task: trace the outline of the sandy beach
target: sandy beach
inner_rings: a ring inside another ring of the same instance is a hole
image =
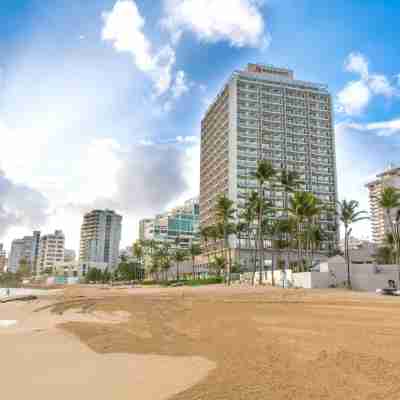
[[[281,400],[286,399],[348,399],[361,400],[398,399],[400,390],[400,324],[399,299],[338,290],[312,290],[210,286],[198,288],[156,288],[108,289],[81,287],[69,288],[51,300],[43,298],[36,302],[0,305],[0,319],[17,319],[17,325],[0,330],[0,349],[3,368],[2,394],[9,398],[55,398],[62,399],[73,396],[101,399],[172,399],[176,400],[267,399]]]
[[[57,301],[44,298],[33,302],[2,304],[0,310],[0,320],[15,321],[18,323],[7,328],[0,328],[0,361],[2,365],[1,398],[20,399],[28,398],[48,400],[56,398],[61,400],[73,398],[120,399],[149,399],[163,400],[186,389],[205,377],[209,371],[215,367],[214,363],[200,357],[178,357],[119,353],[113,354],[103,354],[97,353],[89,348],[75,336],[56,327],[71,321],[89,324],[113,325],[117,330],[119,325],[129,320],[129,312],[118,312],[110,313],[104,312],[82,313],[78,310],[69,310],[62,315],[52,313],[47,307]]]

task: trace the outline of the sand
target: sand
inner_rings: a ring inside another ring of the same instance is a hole
[[[100,354],[91,350],[75,336],[56,327],[60,324],[72,321],[89,324],[112,325],[117,329],[120,324],[128,321],[131,315],[125,311],[84,313],[71,309],[62,315],[51,313],[47,307],[53,303],[45,299],[35,302],[0,305],[0,320],[6,321],[10,317],[17,319],[17,324],[5,324],[0,328],[1,398],[20,399],[65,400],[87,398],[100,400],[105,399],[126,399],[163,400],[186,389],[203,378],[215,367],[214,363],[200,357],[178,357],[119,353],[115,354]]]
[[[22,368],[12,361],[12,367],[6,370],[6,393],[14,399],[36,390],[42,399],[64,396],[63,389],[80,397],[123,399],[127,398],[188,400],[257,399],[289,400],[294,399],[361,400],[400,399],[400,299],[338,290],[315,290],[210,286],[199,288],[164,288],[106,289],[81,287],[66,289],[64,295],[57,298],[56,304],[18,305],[26,319],[25,324],[8,328],[15,331],[13,335],[0,333],[0,349],[3,360],[11,360],[16,354],[24,360]],[[0,319],[22,319],[14,313],[2,316],[0,307]],[[27,389],[18,384],[22,379]]]

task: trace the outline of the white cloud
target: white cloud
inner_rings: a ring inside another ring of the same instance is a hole
[[[48,199],[40,192],[28,186],[15,183],[5,176],[4,172],[0,170],[0,237],[6,234],[11,227],[28,227],[33,229],[38,225],[43,224],[46,220],[48,216],[48,210],[49,206]]]
[[[112,42],[115,49],[120,52],[127,52],[132,54],[137,68],[143,72],[148,74],[154,83],[157,95],[161,95],[167,91],[170,87],[172,79],[172,69],[176,60],[174,49],[169,45],[165,45],[158,51],[154,51],[152,44],[143,31],[145,20],[141,15],[137,6],[134,0],[118,0],[115,4],[111,12],[107,12],[103,13],[104,24],[102,32],[102,36],[103,40]]]
[[[177,99],[187,92],[189,91],[189,85],[186,78],[185,72],[181,70],[179,70],[176,75],[174,84],[172,87],[172,93],[173,97]]]
[[[381,95],[388,97],[392,97],[395,93],[395,89],[391,84],[385,75],[373,74],[368,79],[368,83],[371,90],[374,94]]]
[[[370,132],[374,133],[379,136],[391,136],[400,133],[400,119],[393,119],[393,120],[378,122],[374,122],[365,124],[353,123],[343,123],[342,127],[359,131]]]
[[[196,136],[177,136],[176,139],[177,142],[180,143],[199,143],[199,138]]]
[[[337,97],[339,109],[349,115],[357,115],[361,113],[366,107],[370,101],[371,95],[370,91],[367,85],[364,81],[360,80],[361,81],[354,81],[350,82],[339,92]]]
[[[264,32],[265,25],[262,13],[260,9],[263,1],[257,0],[164,0],[166,16],[163,23],[176,38],[179,38],[184,31],[191,31],[201,40],[207,42],[228,41],[232,46],[241,47],[247,46],[256,47],[260,47],[265,46],[268,39]]]
[[[345,61],[345,69],[350,72],[357,73],[364,79],[368,79],[369,71],[368,61],[361,53],[351,52]]]
[[[360,115],[367,107],[374,95],[381,95],[389,98],[399,93],[397,91],[392,85],[388,78],[384,75],[380,74],[371,74],[369,70],[369,63],[365,56],[360,53],[352,52],[346,59],[344,65],[345,70],[354,73],[361,75],[359,80],[348,82],[343,89],[338,93],[337,100],[337,107],[338,111],[343,112],[349,115]]]

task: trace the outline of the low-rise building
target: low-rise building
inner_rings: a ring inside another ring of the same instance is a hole
[[[76,254],[75,250],[69,249],[65,249],[64,252],[64,261],[68,262],[73,261],[76,259]]]

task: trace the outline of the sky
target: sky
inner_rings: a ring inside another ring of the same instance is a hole
[[[291,68],[298,79],[328,84],[334,100],[339,198],[359,200],[362,209],[368,210],[368,194],[364,185],[391,163],[399,165],[400,135],[400,56],[395,31],[400,13],[398,0],[373,1],[365,0],[322,2],[301,0],[1,0],[0,5],[0,239],[9,249],[12,239],[28,234],[35,228],[47,233],[61,228],[66,234],[66,247],[77,250],[79,245],[79,234],[83,213],[93,208],[112,208],[123,215],[122,246],[129,245],[138,237],[138,219],[151,216],[198,194],[199,188],[199,143],[200,121],[207,107],[234,70],[244,68],[249,61]],[[359,237],[370,237],[369,221],[354,226],[353,233]]]

